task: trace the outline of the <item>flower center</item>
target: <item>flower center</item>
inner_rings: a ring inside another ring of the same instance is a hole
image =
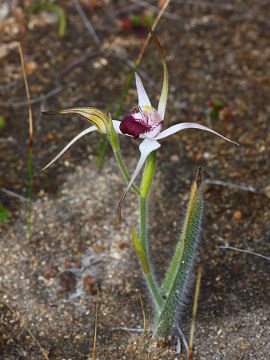
[[[163,121],[161,119],[156,109],[149,106],[142,107],[144,108],[139,107],[133,108],[132,113],[123,119],[120,125],[120,129],[123,134],[127,134],[133,136],[135,140],[142,134],[146,134],[147,137],[154,138],[160,132]]]

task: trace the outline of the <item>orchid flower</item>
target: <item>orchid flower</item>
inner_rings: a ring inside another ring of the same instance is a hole
[[[135,73],[137,91],[138,95],[138,106],[132,109],[131,114],[125,117],[122,121],[114,120],[110,122],[110,118],[97,109],[91,108],[78,108],[63,110],[56,112],[48,112],[44,114],[76,114],[81,116],[94,125],[84,130],[71,140],[59,154],[43,168],[43,170],[47,168],[51,165],[67,151],[71,145],[72,145],[82,137],[87,134],[94,131],[98,131],[109,136],[113,133],[122,135],[131,136],[135,139],[143,139],[139,146],[140,154],[140,158],[133,174],[130,179],[123,164],[119,164],[119,154],[118,143],[115,139],[115,145],[111,144],[115,153],[120,167],[123,172],[125,177],[128,181],[128,185],[123,193],[122,200],[132,185],[150,153],[161,147],[160,140],[186,129],[197,129],[209,132],[237,145],[237,143],[227,138],[213,130],[203,125],[196,123],[179,123],[170,127],[163,131],[161,131],[164,121],[168,95],[168,72],[162,48],[155,34],[150,30],[151,34],[160,53],[163,65],[164,75],[162,90],[157,110],[152,106],[139,75]],[[108,124],[113,124],[110,130]]]
[[[201,186],[202,179],[201,168],[191,188],[190,198],[184,227],[162,286],[158,286],[152,273],[148,252],[147,237],[147,199],[155,170],[156,158],[156,150],[161,147],[160,141],[176,133],[186,129],[197,129],[209,132],[237,145],[238,144],[213,130],[203,125],[196,123],[179,123],[162,131],[166,109],[168,94],[168,71],[163,52],[156,35],[149,29],[151,34],[160,53],[163,65],[164,76],[160,99],[157,109],[153,107],[147,95],[139,75],[135,73],[137,91],[138,95],[138,106],[132,109],[131,113],[121,121],[111,119],[110,115],[105,114],[99,110],[91,107],[69,109],[52,112],[46,114],[65,115],[78,115],[90,122],[91,126],[81,132],[67,144],[63,150],[47,165],[43,169],[47,168],[59,158],[79,139],[90,132],[97,131],[107,136],[119,165],[128,184],[124,191],[118,207],[119,218],[121,218],[121,206],[130,187],[139,195],[140,207],[140,234],[138,237],[133,227],[132,236],[136,252],[139,259],[155,305],[155,323],[157,331],[160,335],[165,335],[173,328],[177,313],[177,307],[184,295],[192,267],[193,259],[199,234],[203,206],[203,198]],[[121,157],[118,140],[118,134],[127,136],[142,140],[139,145],[140,157],[134,172],[130,178]],[[142,176],[141,185],[139,189],[133,184],[136,178],[145,163]],[[183,337],[181,330],[177,325],[178,332]],[[186,344],[187,354],[190,353]]]

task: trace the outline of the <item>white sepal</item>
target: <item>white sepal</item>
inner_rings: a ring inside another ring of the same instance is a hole
[[[138,74],[135,71],[136,84],[138,96],[138,103],[139,107],[143,109],[146,105],[147,106],[151,107],[151,103],[147,95],[141,80]]]
[[[96,131],[98,130],[96,126],[92,126],[86,129],[81,132],[76,136],[60,151],[57,156],[56,156],[45,166],[40,170],[43,171],[47,169],[49,167],[63,155],[72,145],[82,137],[87,134],[91,132]]]
[[[181,123],[174,125],[163,131],[158,135],[157,135],[155,139],[158,140],[165,138],[174,134],[178,132],[183,130],[192,128],[193,129],[198,129],[212,133],[228,141],[237,145],[239,145],[239,144],[227,138],[213,130],[203,125],[202,125],[195,123]]]

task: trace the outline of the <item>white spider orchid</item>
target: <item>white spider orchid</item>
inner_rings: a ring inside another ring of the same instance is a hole
[[[124,167],[123,163],[120,165],[125,177],[128,181],[128,185],[125,190],[122,199],[123,199],[136,178],[146,160],[150,153],[161,147],[159,141],[180,131],[192,128],[210,132],[224,139],[237,145],[238,144],[213,130],[203,125],[196,123],[179,123],[170,127],[162,132],[161,130],[164,120],[168,94],[168,74],[167,67],[162,49],[156,35],[150,30],[153,38],[160,52],[164,70],[164,76],[162,89],[158,109],[153,108],[145,90],[139,75],[135,73],[138,98],[138,107],[134,108],[131,113],[121,121],[111,119],[100,111],[93,108],[78,108],[63,110],[56,112],[48,112],[44,114],[76,114],[83,117],[94,125],[86,129],[80,133],[68,143],[62,151],[49,163],[42,169],[44,170],[51,165],[66,152],[69,147],[82,137],[87,134],[94,131],[98,131],[114,138],[114,144],[110,141],[115,152],[118,162],[120,158],[117,138],[114,133],[122,135],[133,136],[134,139],[139,138],[144,140],[139,144],[140,155],[135,171],[130,179]]]

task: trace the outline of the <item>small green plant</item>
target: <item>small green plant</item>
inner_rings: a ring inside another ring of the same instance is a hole
[[[59,21],[59,38],[64,37],[66,30],[66,18],[64,9],[60,6],[59,5],[47,2],[41,3],[43,2],[37,2],[27,7],[27,10],[30,12],[38,13],[43,10],[51,11],[56,13],[58,15]]]
[[[4,117],[0,115],[0,130],[4,129],[5,125],[5,121]]]
[[[159,51],[163,66],[163,83],[159,102],[157,110],[153,107],[147,95],[139,75],[135,73],[138,98],[138,106],[132,109],[131,113],[121,121],[113,119],[99,110],[91,107],[69,109],[44,113],[52,115],[79,115],[91,123],[90,127],[80,133],[66,145],[66,146],[44,169],[48,168],[72,145],[83,136],[91,132],[97,131],[107,138],[113,150],[115,157],[127,183],[126,187],[120,200],[118,210],[120,219],[123,202],[130,188],[137,194],[139,202],[140,226],[138,235],[135,229],[135,225],[132,229],[132,236],[135,250],[152,297],[155,310],[154,326],[156,334],[163,336],[177,331],[182,334],[178,323],[182,316],[181,306],[191,282],[191,275],[198,241],[203,210],[202,172],[199,170],[191,188],[190,197],[183,229],[173,257],[168,269],[163,283],[159,286],[156,281],[150,261],[148,242],[147,219],[147,211],[148,198],[155,171],[157,151],[161,146],[160,141],[169,136],[186,129],[196,129],[207,131],[233,143],[235,143],[207,127],[197,123],[178,123],[161,132],[165,116],[168,94],[168,72],[162,48],[155,34],[150,30],[151,35]],[[142,140],[139,145],[140,157],[132,177],[130,176],[121,157],[118,135],[124,135],[134,139]],[[136,186],[134,182],[143,167],[140,187]]]
[[[5,208],[0,202],[0,223],[3,223],[7,221],[9,217],[9,213],[7,209],[8,208]]]
[[[210,99],[208,105],[210,106],[209,107],[210,118],[213,120],[219,119],[224,120],[229,120],[232,118],[233,114],[231,107],[227,106],[224,102],[218,99],[214,98],[212,99]]]

